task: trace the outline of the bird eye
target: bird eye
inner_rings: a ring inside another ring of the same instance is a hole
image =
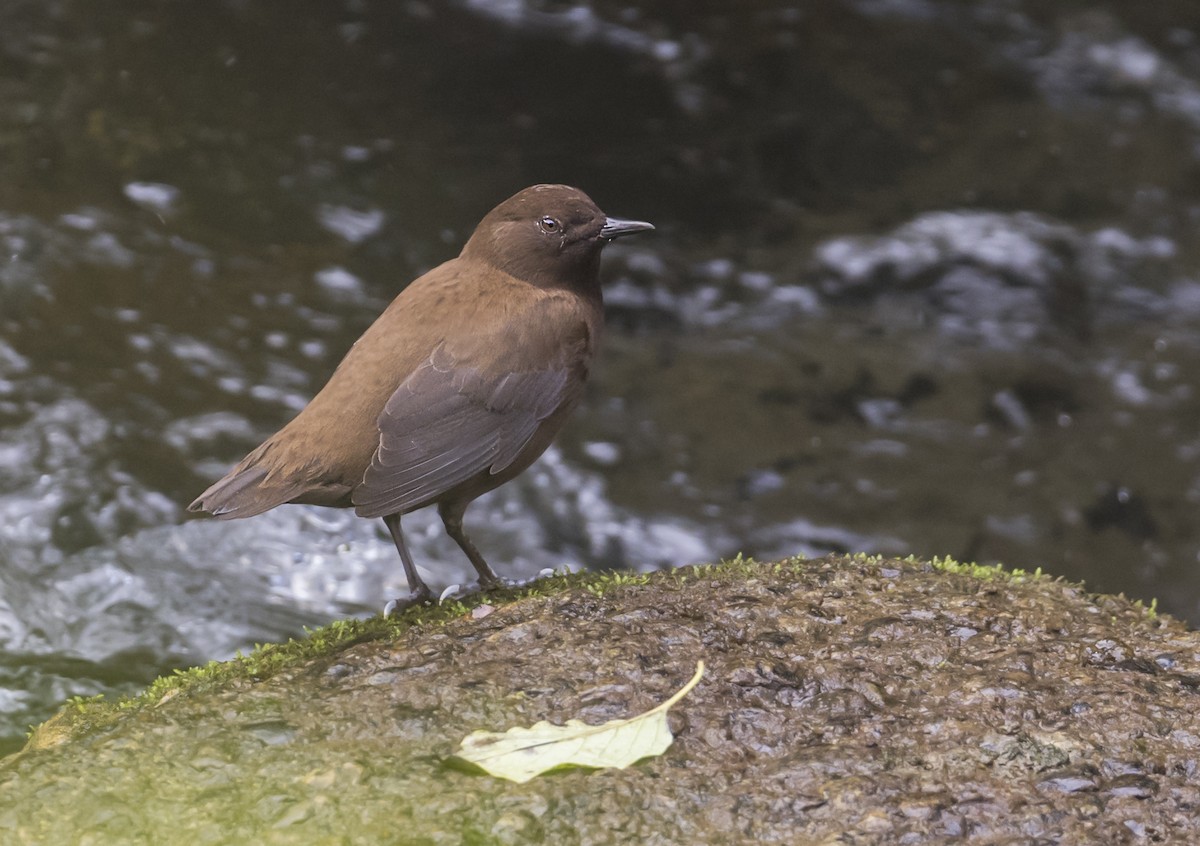
[[[559,221],[554,218],[549,216],[545,216],[539,220],[539,226],[543,232],[552,233],[559,231],[560,225]]]

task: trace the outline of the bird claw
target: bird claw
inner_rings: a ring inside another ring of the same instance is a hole
[[[428,587],[422,584],[420,589],[412,591],[408,597],[391,599],[384,605],[383,614],[385,618],[398,615],[415,606],[432,604],[432,594]]]
[[[437,597],[436,604],[440,605],[449,600],[461,600],[481,592],[498,589],[519,589],[530,585],[540,579],[555,576],[559,572],[547,567],[529,579],[510,579],[499,577],[485,584],[478,580],[465,584],[449,584]],[[389,600],[386,604],[383,611],[384,617],[396,615],[416,605],[435,603],[431,592],[426,588],[422,591],[417,591],[405,598]]]
[[[469,583],[448,585],[438,598],[438,605],[449,599],[459,601],[488,589],[507,586],[504,580],[486,585],[477,580]]]
[[[455,584],[447,586],[438,597],[438,604],[442,604],[446,599],[460,600],[486,591],[519,588],[529,584],[536,579],[518,580],[496,577],[495,579],[484,582],[477,580],[464,584]]]

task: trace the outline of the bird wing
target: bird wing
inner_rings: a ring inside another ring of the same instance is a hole
[[[376,517],[408,511],[434,501],[438,496],[486,470],[496,475],[514,462],[537,431],[541,423],[579,391],[578,378],[573,379],[570,355],[545,368],[509,371],[503,368],[481,368],[456,358],[443,343],[395,390],[378,419],[379,445],[360,485],[353,491],[352,500],[360,517]]]

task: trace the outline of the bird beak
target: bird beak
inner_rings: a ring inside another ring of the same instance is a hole
[[[643,231],[654,230],[654,226],[648,222],[618,219],[607,217],[600,233],[600,237],[609,240]]]

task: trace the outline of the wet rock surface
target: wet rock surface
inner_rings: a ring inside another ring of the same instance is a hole
[[[497,604],[495,612],[406,628],[393,640],[360,642],[258,679],[244,679],[214,690],[191,689],[123,714],[110,726],[0,762],[0,835],[23,842],[186,842],[509,843],[912,843],[1157,842],[1198,836],[1196,775],[1200,754],[1200,634],[1143,607],[1050,579],[887,559],[829,558],[768,564],[741,562],[671,571],[603,587],[574,575],[542,595]],[[472,730],[579,718],[595,723],[642,712],[678,689],[701,657],[709,667],[702,684],[670,713],[677,742],[666,754],[623,771],[569,771],[515,785],[445,765],[460,739]]]

